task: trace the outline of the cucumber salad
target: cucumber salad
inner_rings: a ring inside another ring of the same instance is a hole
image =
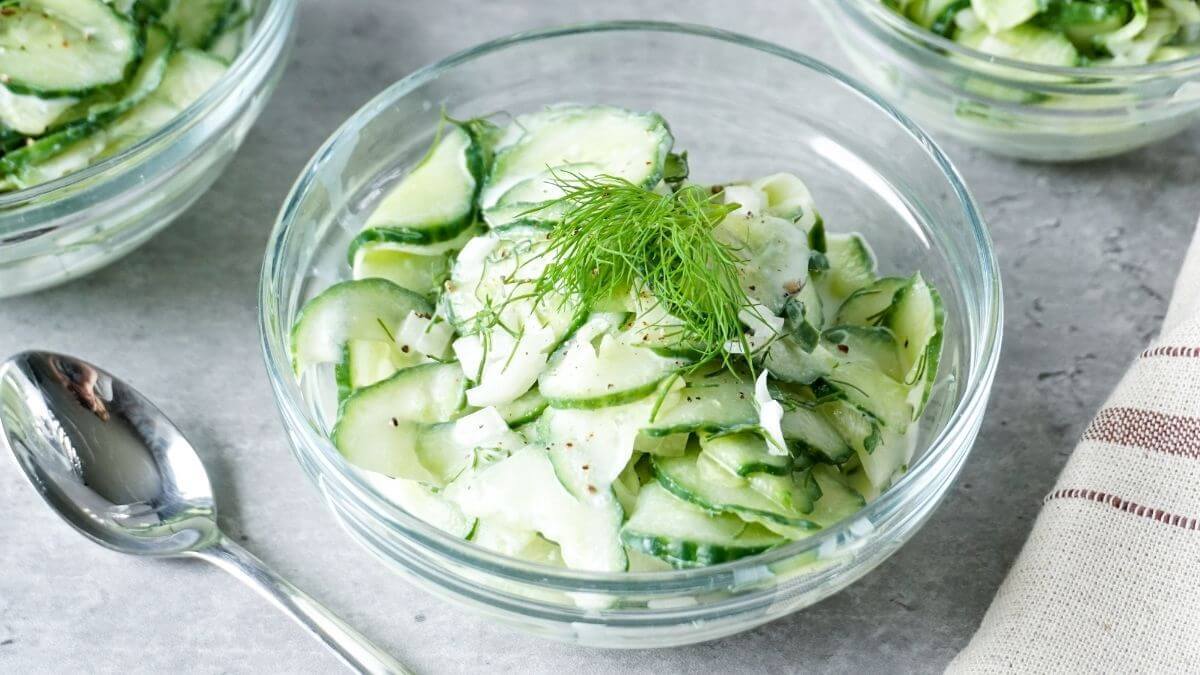
[[[239,0],[0,0],[0,192],[27,188],[73,173],[132,145],[164,126],[209,89],[224,73],[241,48],[250,15],[249,7]]]
[[[918,24],[968,47],[996,56],[1051,66],[1139,65],[1180,59],[1200,54],[1200,3],[1196,0],[881,0]]]
[[[505,129],[484,120],[443,120],[431,149],[415,167],[381,195],[347,252],[353,279],[330,286],[303,307],[290,334],[294,368],[306,391],[336,392],[338,407],[329,438],[343,456],[396,504],[446,532],[505,555],[574,569],[612,572],[709,565],[744,557],[806,537],[855,513],[908,468],[917,427],[938,372],[944,320],[940,296],[919,274],[877,277],[874,253],[859,234],[828,232],[803,181],[785,172],[745,182],[701,186],[688,179],[687,153],[674,153],[672,132],[661,115],[604,106],[559,105],[515,118]]]

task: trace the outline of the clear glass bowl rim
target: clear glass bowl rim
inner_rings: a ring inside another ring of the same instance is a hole
[[[118,168],[131,168],[150,159],[153,155],[142,150],[157,144],[160,139],[173,136],[207,114],[221,102],[271,46],[277,35],[286,29],[295,13],[298,0],[270,0],[260,24],[253,33],[249,42],[217,83],[167,124],[148,137],[114,155],[80,170],[51,181],[8,193],[0,193],[0,211],[36,199],[43,198]],[[0,235],[6,234],[2,219],[0,220]]]
[[[753,556],[713,566],[656,572],[618,573],[563,570],[500,555],[451,536],[400,509],[344,464],[311,415],[293,374],[286,344],[288,329],[272,335],[269,308],[277,306],[273,292],[283,249],[302,196],[315,179],[318,168],[340,142],[391,102],[458,65],[516,45],[587,34],[641,32],[669,33],[730,43],[784,59],[835,80],[882,111],[928,153],[944,175],[960,205],[976,246],[977,262],[983,268],[982,301],[977,341],[967,343],[970,375],[958,405],[922,458],[891,488],[857,514],[869,517],[891,510],[918,497],[908,487],[933,468],[931,460],[948,454],[968,452],[969,447],[956,447],[953,441],[982,413],[1000,354],[1003,309],[999,270],[988,231],[960,175],[937,145],[907,117],[854,79],[813,58],[775,44],[733,32],[692,24],[645,21],[611,21],[569,25],[521,32],[479,44],[424,67],[387,87],[347,119],[316,151],[289,192],[269,238],[260,279],[259,316],[260,343],[272,388],[295,451],[316,460],[324,479],[335,480],[369,505],[373,514],[385,520],[394,531],[424,549],[480,571],[537,586],[565,590],[625,593],[660,593],[666,590],[706,589],[744,567],[767,565],[815,550],[830,538],[842,536],[857,518],[848,519],[805,539]],[[304,420],[304,424],[292,424],[292,419]]]
[[[1116,80],[1130,79],[1137,80],[1159,77],[1186,78],[1200,74],[1200,55],[1164,62],[1132,66],[1053,66],[1032,63],[988,54],[960,44],[926,29],[885,6],[880,0],[831,0],[853,5],[883,24],[909,38],[924,42],[928,42],[945,51],[978,63],[1008,68],[1021,72],[1067,77],[1079,84],[1109,79]],[[1059,86],[1070,86],[1069,82],[1055,84]]]

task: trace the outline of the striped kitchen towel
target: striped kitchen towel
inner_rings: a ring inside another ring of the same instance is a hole
[[[948,673],[1029,672],[1183,673],[1200,671],[1200,235],[1185,260],[1159,339],[1138,357],[1113,394],[1088,427],[1043,506],[1029,538],[968,647],[950,665]]]

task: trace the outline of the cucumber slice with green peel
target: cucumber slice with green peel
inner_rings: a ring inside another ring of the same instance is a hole
[[[519,183],[540,174],[549,167],[590,164],[602,167],[602,174],[624,179],[648,189],[656,186],[663,176],[666,159],[674,140],[663,118],[655,113],[639,113],[608,106],[582,106],[570,105],[550,108],[543,111],[518,117],[513,126],[521,132],[518,137],[498,148],[491,172],[480,194],[480,205],[485,209],[496,205],[502,196]]]
[[[635,451],[640,453],[665,456],[679,456],[685,453],[691,436],[686,433],[678,433],[667,435],[647,433],[647,429],[643,428],[636,439],[634,447]]]
[[[909,400],[910,388],[888,377],[869,364],[855,361],[839,361],[827,376],[813,383],[812,388],[816,398],[823,400],[841,398],[861,409],[895,432],[904,433],[912,419],[912,406]]]
[[[173,53],[159,89],[155,91],[155,96],[168,102],[181,111],[189,106],[215,85],[217,81],[223,77],[228,68],[224,62],[200,50],[184,48]]]
[[[914,22],[926,28],[932,29],[939,19],[943,18],[950,9],[961,4],[961,0],[913,0],[903,5],[904,14]],[[970,0],[967,0],[966,5],[970,6]]]
[[[827,246],[826,255],[830,265],[830,270],[822,276],[821,282],[827,285],[829,291],[835,298],[844,298],[862,288],[869,286],[875,282],[876,259],[868,244],[862,236],[857,234],[835,234],[826,236]]]
[[[547,453],[542,448],[530,446],[452,484],[444,492],[469,516],[517,530],[537,532],[559,546],[563,560],[570,569],[613,572],[626,570],[628,561],[618,533],[624,517],[620,505],[610,493],[594,500],[580,501],[559,483]]]
[[[101,0],[21,0],[6,4],[4,18],[0,23],[0,80],[11,92],[54,98],[65,96],[82,96],[122,82],[141,57],[143,44],[136,24]]]
[[[746,432],[702,436],[700,440],[703,455],[709,460],[719,465],[739,477],[745,477],[758,473],[762,473],[780,476],[791,476],[794,464],[791,456],[775,454],[768,451],[767,443],[759,433]]]
[[[1037,15],[1042,9],[1041,0],[971,0],[971,7],[990,32],[996,33],[1017,27],[1025,23]]]
[[[754,384],[747,375],[741,377],[729,371],[720,371],[712,376],[694,376],[686,378],[686,386],[673,393],[657,412],[643,431],[651,437],[667,437],[675,435],[693,433],[713,434],[758,428],[759,416],[754,400]]]
[[[105,138],[95,132],[95,127],[85,121],[44,137],[33,143],[0,157],[0,177],[19,189],[56,179],[86,167],[105,149]]]
[[[332,442],[346,460],[360,468],[393,477],[438,485],[440,479],[425,467],[418,454],[421,427],[453,419],[462,411],[465,380],[457,364],[438,364],[434,363],[401,370],[386,380],[354,392],[341,405],[338,419],[331,433]]]
[[[238,9],[239,3],[235,0],[170,0],[159,16],[161,23],[173,32],[183,46],[199,49],[207,49],[219,33],[226,19]]]
[[[853,457],[854,451],[841,435],[819,411],[800,405],[785,411],[781,424],[783,436],[793,454],[813,457],[819,461],[835,464],[841,464]]]
[[[805,230],[790,221],[761,212],[751,212],[745,206],[729,214],[717,227],[714,233],[719,240],[736,249],[745,260],[741,267],[741,285],[749,297],[761,303],[778,315],[782,310],[785,302],[805,284],[808,277],[808,236]],[[726,203],[743,191],[759,192],[745,186],[728,186],[725,190]]]
[[[546,369],[538,378],[539,389],[554,408],[596,408],[623,404],[646,397],[658,389],[661,383],[688,364],[682,359],[662,356],[653,350],[624,343],[613,333],[624,317],[613,319],[611,315],[594,315],[567,340],[548,361]]]
[[[192,49],[179,49],[172,52],[163,74],[161,84],[152,93],[114,121],[106,131],[109,140],[104,154],[111,155],[132,145],[153,133],[176,117],[212,87],[225,74],[227,67],[223,62],[203,52]]]
[[[817,465],[812,468],[812,475],[821,492],[821,497],[816,501],[814,509],[807,517],[824,527],[829,527],[855,514],[866,505],[866,498],[848,485],[846,480],[836,468],[826,465]]]
[[[394,478],[389,478],[367,472],[363,472],[367,482],[394,504],[398,505],[410,514],[453,536],[466,539],[474,530],[479,522],[475,519],[466,517],[457,506],[437,493],[428,486],[418,482]]]
[[[649,484],[641,490],[631,516],[622,528],[620,534],[622,542],[630,548],[666,561],[675,567],[719,564],[763,552],[787,541],[776,534],[757,526],[749,525],[735,516],[724,514],[712,514],[688,502],[678,498],[658,484]]]
[[[449,275],[450,259],[447,254],[425,255],[383,245],[360,246],[355,253],[352,268],[353,279],[382,278],[422,295],[429,296],[435,295]]]
[[[944,338],[944,310],[940,294],[925,282],[919,272],[913,276],[910,284],[898,292],[892,305],[881,323],[892,331],[898,341],[901,372],[905,373],[903,382],[912,388],[910,403],[914,420],[920,417],[927,403],[939,369]]]
[[[312,364],[337,362],[343,358],[344,347],[350,340],[371,340],[394,344],[396,332],[410,313],[432,315],[434,309],[426,299],[389,281],[381,279],[364,279],[335,284],[307,303],[301,311],[291,332],[291,351],[294,370],[299,375]]]
[[[1035,18],[1034,23],[1040,27],[1064,34],[1082,53],[1094,54],[1099,46],[1097,38],[1115,32],[1129,22],[1133,14],[1130,2],[1098,2],[1071,0],[1060,0],[1046,4],[1044,10]],[[1195,4],[1189,0],[1189,4],[1195,9]]]
[[[768,214],[791,221],[806,231],[810,230],[819,220],[813,198],[806,184],[797,176],[787,173],[778,173],[754,181],[749,185],[763,193],[766,198],[765,209]]]
[[[810,350],[806,350],[803,343],[791,336],[785,336],[772,342],[763,360],[763,365],[775,379],[790,383],[804,385],[810,384],[829,374],[836,363],[836,358],[820,344]]]
[[[565,211],[563,204],[547,205],[564,194],[560,183],[582,177],[594,178],[604,174],[604,168],[597,164],[570,164],[545,170],[514,185],[499,197],[495,205],[483,211],[483,219],[493,228],[500,227],[519,220],[551,223],[560,220]]]
[[[347,395],[353,391],[376,383],[388,378],[399,370],[419,364],[424,358],[414,352],[407,354],[400,351],[394,342],[370,340],[350,340],[345,345],[343,359],[339,362],[335,372],[340,391]]]
[[[485,170],[482,150],[464,126],[447,121],[441,128],[433,146],[425,158],[397,184],[389,190],[369,217],[362,232],[352,246],[352,252],[365,243],[382,241],[405,244],[425,245],[454,239],[473,224],[475,217],[475,200],[480,180]]]
[[[820,528],[800,511],[786,508],[762,495],[745,481],[740,484],[728,484],[710,479],[698,464],[700,453],[690,452],[682,457],[652,457],[651,461],[660,484],[675,496],[710,512],[730,513],[750,522],[757,522],[775,531],[779,528],[798,538],[808,531]]]
[[[512,401],[496,407],[502,417],[511,427],[515,428],[534,421],[545,411],[549,403],[536,387]]]
[[[17,187],[26,187],[52,180],[85,167],[106,152],[116,124],[111,128],[104,127],[127,111],[134,110],[159,89],[167,76],[173,45],[169,35],[164,30],[151,27],[146,34],[146,51],[128,85],[120,94],[101,100],[88,99],[63,113],[57,126],[39,139],[4,154],[0,159],[0,176],[10,176]]]
[[[1061,34],[1031,25],[1021,25],[1014,28],[994,33],[984,29],[972,31],[960,31],[955,38],[956,42],[989,55],[1046,65],[1067,67],[1077,65],[1079,59],[1078,52],[1070,40]],[[980,86],[990,84],[989,82],[979,82]],[[1015,91],[1007,94],[1008,98],[1014,95]]]
[[[0,84],[0,124],[18,134],[26,136],[37,136],[42,134],[79,101],[76,97],[69,96],[54,98],[47,98],[34,95],[13,93],[6,87]]]
[[[903,381],[905,372],[901,367],[898,341],[889,327],[880,326],[840,325],[825,330],[821,335],[821,339],[829,350],[841,360],[862,363],[876,369],[882,374],[895,381]]]
[[[632,459],[641,427],[645,425],[655,402],[652,396],[640,401],[596,409],[561,409],[550,406],[534,425],[534,436],[537,442],[545,447],[559,480],[567,490],[581,500],[591,500],[609,493],[614,482]]]
[[[833,319],[833,325],[848,325],[871,326],[878,324],[891,306],[898,291],[911,283],[912,277],[883,277],[873,283],[854,292],[842,302]]]
[[[822,405],[820,409],[834,427],[855,450],[857,460],[861,465],[869,484],[878,492],[890,484],[894,476],[906,466],[912,451],[912,434],[898,435],[879,426],[877,421],[856,407],[843,400]],[[860,492],[869,493],[864,487]]]
[[[449,484],[468,471],[476,471],[522,448],[526,444],[522,436],[511,430],[495,408],[484,408],[453,420],[419,428],[416,453],[421,465],[433,475],[438,486]]]

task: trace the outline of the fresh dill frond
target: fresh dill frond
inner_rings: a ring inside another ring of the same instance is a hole
[[[551,231],[545,253],[551,259],[536,282],[535,295],[542,299],[558,296],[561,302],[588,310],[622,294],[647,292],[679,321],[678,345],[696,354],[698,364],[716,358],[728,360],[730,343],[747,345],[739,312],[753,306],[739,279],[739,266],[745,262],[736,248],[715,238],[713,230],[738,204],[719,204],[708,190],[691,185],[663,195],[613,176],[589,177],[563,172],[552,179],[562,196],[531,211],[562,208],[563,216]]]

